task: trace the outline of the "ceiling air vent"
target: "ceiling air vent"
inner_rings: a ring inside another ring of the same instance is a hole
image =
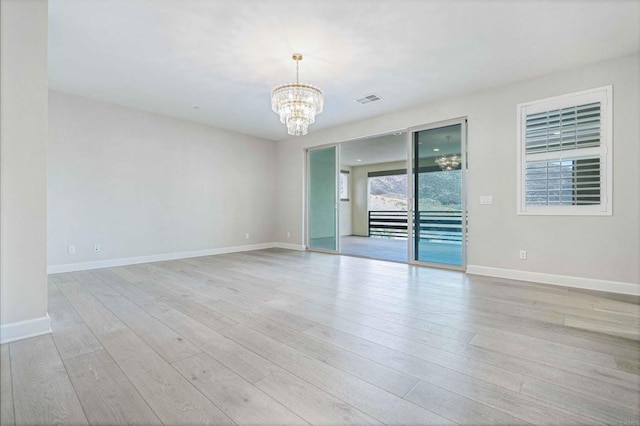
[[[373,102],[379,101],[383,98],[375,94],[370,94],[372,95],[365,96],[354,100],[357,102],[361,104],[367,104]]]

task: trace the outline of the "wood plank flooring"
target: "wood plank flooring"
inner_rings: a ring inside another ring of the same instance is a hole
[[[0,419],[2,425],[89,424],[101,425],[202,424],[275,425],[334,424],[440,425],[517,424],[595,424],[640,425],[640,302],[638,298],[476,276],[360,258],[274,249],[52,275],[49,281],[49,312],[54,333],[0,346]]]

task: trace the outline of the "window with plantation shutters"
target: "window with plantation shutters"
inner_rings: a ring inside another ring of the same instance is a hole
[[[518,105],[518,214],[575,215],[611,215],[611,122],[611,86]]]

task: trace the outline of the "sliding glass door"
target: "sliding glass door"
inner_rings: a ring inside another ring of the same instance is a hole
[[[338,159],[337,146],[322,149],[309,150],[307,158],[308,174],[308,209],[307,246],[311,249],[321,251],[338,252]]]
[[[466,264],[466,124],[464,120],[443,125],[414,130],[411,135],[413,204],[412,236],[411,247],[413,262],[437,265],[457,269],[464,269]]]

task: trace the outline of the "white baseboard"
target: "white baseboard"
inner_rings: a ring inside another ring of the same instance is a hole
[[[305,245],[299,244],[292,244],[288,243],[276,242],[273,247],[277,248],[300,251],[305,251],[306,249]]]
[[[51,333],[50,320],[48,314],[46,316],[29,320],[11,323],[0,326],[0,344],[3,344]]]
[[[471,265],[467,265],[467,273],[486,276],[555,285],[577,288],[594,290],[631,295],[640,295],[640,284],[586,278],[571,276],[542,273],[490,267]]]
[[[79,271],[121,266],[145,263],[205,256],[232,253],[265,249],[272,248],[281,248],[295,250],[305,250],[304,246],[298,246],[293,244],[273,243],[256,244],[191,251],[170,253],[135,257],[112,259],[56,265],[49,265],[47,268],[47,273],[52,274]]]

